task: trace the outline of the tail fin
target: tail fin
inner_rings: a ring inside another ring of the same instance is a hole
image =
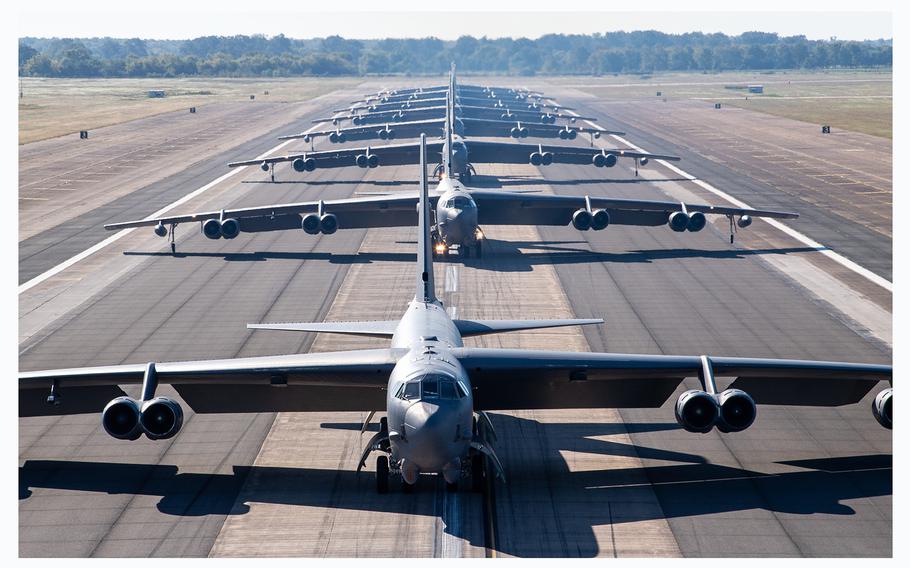
[[[417,276],[415,301],[428,302],[436,302],[433,270],[431,226],[429,217],[430,213],[428,189],[426,149],[426,135],[421,133],[420,142],[420,158],[421,178],[418,235],[418,257]]]

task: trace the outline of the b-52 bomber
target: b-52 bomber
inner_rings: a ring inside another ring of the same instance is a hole
[[[452,172],[464,181],[468,181],[474,172],[473,163],[529,164],[536,166],[547,166],[554,163],[593,165],[597,167],[613,167],[620,158],[630,158],[636,160],[636,166],[645,164],[652,159],[676,161],[679,157],[640,152],[628,149],[612,149],[572,146],[562,146],[469,140],[453,133],[456,129],[456,118],[450,90],[447,99],[446,111],[443,115],[445,136],[441,139],[427,144],[428,153],[440,164],[436,172],[442,171],[442,156],[451,154]],[[307,172],[325,168],[351,167],[372,168],[384,165],[405,165],[417,163],[419,148],[417,143],[398,144],[295,153],[261,159],[230,162],[229,167],[257,165],[264,171],[272,171],[276,163],[290,162],[296,172]]]
[[[461,480],[470,478],[475,489],[480,489],[487,461],[503,482],[506,474],[495,452],[493,432],[485,411],[527,409],[590,408],[658,408],[672,396],[686,377],[698,377],[701,387],[684,391],[674,405],[676,421],[688,432],[738,432],[749,428],[756,419],[758,405],[839,406],[858,402],[882,380],[892,381],[892,366],[838,362],[750,358],[574,352],[464,347],[464,337],[510,331],[599,323],[603,320],[453,320],[435,295],[426,155],[422,150],[415,293],[400,321],[281,323],[247,326],[256,329],[365,335],[389,339],[389,348],[183,362],[150,363],[19,372],[19,416],[59,415],[100,412],[101,425],[114,439],[171,439],[182,428],[183,412],[180,402],[157,394],[158,385],[169,384],[196,413],[342,411],[385,412],[378,432],[363,449],[357,470],[377,451],[375,474],[377,492],[387,493],[391,476],[400,477],[404,488],[413,488],[422,474],[442,474],[450,491],[457,490]],[[878,392],[871,411],[884,427],[892,427],[892,387]],[[725,389],[716,377],[733,377]],[[139,396],[127,394],[120,385],[129,385]]]
[[[451,150],[443,155],[441,178],[429,201],[436,214],[431,236],[434,254],[445,254],[456,248],[461,256],[482,256],[484,236],[481,225],[529,225],[572,226],[579,230],[602,230],[611,225],[627,225],[653,227],[665,225],[675,232],[698,232],[707,225],[707,215],[723,215],[729,218],[732,239],[734,221],[739,228],[749,227],[755,217],[794,219],[798,213],[725,207],[674,202],[540,194],[515,191],[474,189],[465,186],[451,175],[456,171],[455,152],[458,144],[448,143],[443,147]],[[171,236],[171,248],[175,251],[174,230],[180,223],[199,222],[202,234],[211,239],[234,239],[242,232],[263,232],[281,230],[301,230],[308,234],[332,234],[341,229],[412,226],[417,223],[417,207],[419,196],[417,192],[395,192],[395,194],[261,206],[140,220],[104,225],[109,231],[152,225],[156,234],[162,237]],[[430,144],[425,142],[417,148],[427,150]]]

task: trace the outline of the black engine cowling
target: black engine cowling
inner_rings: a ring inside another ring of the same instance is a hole
[[[741,228],[747,228],[752,224],[753,220],[751,216],[747,215],[741,215],[737,221],[737,225]]]
[[[318,215],[314,213],[309,213],[303,217],[301,224],[301,228],[308,234],[314,235],[320,233],[320,219]]]
[[[717,401],[720,408],[719,418],[717,422],[717,429],[723,432],[739,432],[751,426],[757,415],[757,408],[753,399],[744,391],[737,389],[728,389],[717,395]]]
[[[713,428],[718,419],[720,410],[714,397],[706,392],[698,390],[689,390],[680,395],[675,406],[675,416],[677,421],[686,431],[700,433],[707,433]]]
[[[163,237],[167,236],[168,232],[167,228],[165,227],[163,223],[159,222],[154,228],[154,232],[157,236],[162,237]]]
[[[606,210],[600,209],[594,211],[592,215],[591,228],[596,231],[605,229],[609,225],[610,221],[610,215]]]
[[[123,396],[111,400],[102,411],[102,426],[107,433],[116,439],[129,440],[137,440],[143,432],[140,422],[141,413],[139,403],[133,399]]]
[[[872,406],[873,413],[877,421],[884,427],[888,429],[892,429],[893,420],[892,419],[892,388],[888,388],[878,393],[873,401]]]
[[[230,218],[221,222],[221,233],[223,238],[228,239],[232,239],[238,236],[240,232],[240,223],[238,219]]]
[[[214,240],[221,238],[222,232],[221,222],[217,219],[209,219],[202,223],[202,233],[208,238]]]
[[[691,232],[697,232],[703,229],[706,225],[707,221],[706,217],[703,213],[699,212],[694,212],[689,215],[689,220],[687,226],[687,230]]]
[[[601,153],[593,156],[592,160],[593,164],[597,167],[612,167],[616,165],[618,159],[615,154],[609,153],[605,154]]]
[[[337,217],[334,214],[328,213],[323,215],[320,219],[320,229],[322,233],[328,235],[332,234],[337,231],[338,225]]]
[[[315,159],[311,158],[297,158],[292,162],[292,166],[294,170],[301,173],[304,172],[310,172],[316,169],[316,163]]]
[[[183,414],[181,406],[173,400],[163,397],[157,397],[143,403],[140,418],[140,425],[149,439],[155,440],[171,438],[179,432],[183,422]]]

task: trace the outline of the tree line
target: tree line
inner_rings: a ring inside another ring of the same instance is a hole
[[[775,33],[749,32],[736,36],[714,33],[665,34],[654,30],[583,35],[549,34],[534,40],[523,38],[477,38],[465,35],[452,42],[435,38],[352,40],[336,36],[312,39],[294,39],[283,36],[207,36],[186,40],[157,40],[102,38],[21,38],[19,42],[19,72],[21,76],[60,77],[178,77],[185,76],[252,77],[322,76],[384,74],[442,74],[453,60],[463,72],[523,75],[646,73],[665,71],[715,71],[831,68],[836,67],[890,67],[892,63],[892,40],[864,41],[810,40],[803,36],[779,36]]]

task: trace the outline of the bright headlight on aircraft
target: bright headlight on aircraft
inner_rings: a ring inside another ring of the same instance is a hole
[[[436,252],[441,254],[445,252],[446,248],[445,244],[441,243],[440,243],[435,246],[435,248]]]

